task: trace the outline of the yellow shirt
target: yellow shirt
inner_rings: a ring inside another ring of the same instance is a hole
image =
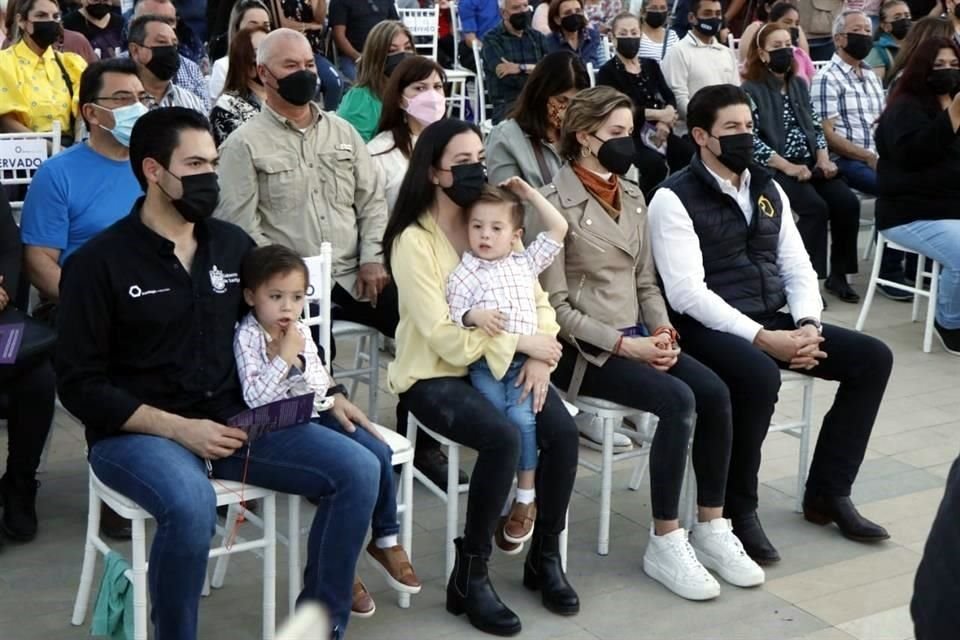
[[[76,115],[81,74],[87,65],[81,57],[72,53],[56,53],[73,85],[72,95],[68,88],[52,47],[48,47],[41,56],[37,56],[22,39],[13,46],[0,51],[0,116],[10,114],[34,132],[52,131],[54,120],[60,120],[63,135],[73,135],[71,128],[71,114]]]
[[[396,240],[392,255],[392,275],[398,287],[400,320],[396,332],[397,351],[395,361],[388,366],[388,381],[392,393],[403,393],[419,380],[443,377],[462,377],[466,375],[468,365],[483,357],[496,378],[502,378],[515,355],[519,335],[503,333],[493,338],[481,330],[462,328],[451,320],[445,290],[447,278],[460,262],[460,256],[430,214],[423,214],[416,225],[409,226]],[[554,309],[550,306],[548,298],[537,282],[535,286],[539,333],[556,336],[559,330]]]

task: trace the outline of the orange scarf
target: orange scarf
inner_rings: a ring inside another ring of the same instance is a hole
[[[572,163],[572,169],[588,192],[595,197],[614,219],[618,217],[621,209],[620,186],[618,177],[612,173],[608,181],[577,163]]]

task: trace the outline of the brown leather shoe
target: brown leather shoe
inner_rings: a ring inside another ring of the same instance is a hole
[[[522,552],[524,545],[521,543],[516,543],[508,542],[504,537],[503,532],[507,519],[506,515],[499,518],[494,537],[497,548],[506,555],[517,555]]]
[[[376,608],[374,600],[359,577],[355,577],[353,588],[352,604],[351,611],[352,615],[361,618],[368,618],[374,615]]]
[[[385,549],[379,548],[372,539],[366,548],[366,554],[371,565],[383,575],[390,587],[399,592],[411,594],[416,594],[421,591],[422,585],[415,573],[407,554],[401,545],[396,545]]]
[[[122,517],[110,508],[105,502],[101,504],[100,526],[102,534],[109,538],[116,540],[127,540],[131,539],[132,535],[131,521]]]
[[[508,516],[503,531],[503,535],[506,541],[513,543],[523,543],[529,540],[533,534],[537,510],[535,502],[527,504],[520,503],[515,500]]]

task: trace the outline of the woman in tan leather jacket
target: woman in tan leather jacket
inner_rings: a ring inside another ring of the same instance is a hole
[[[650,455],[651,499],[654,519],[644,559],[644,571],[680,596],[697,601],[719,596],[720,586],[704,567],[716,570],[727,582],[744,587],[763,583],[764,573],[744,552],[722,512],[732,434],[730,401],[727,387],[710,369],[682,353],[657,282],[649,241],[645,204],[639,188],[619,177],[627,172],[634,158],[632,102],[626,96],[606,86],[580,92],[567,107],[559,149],[567,163],[542,191],[568,221],[569,229],[563,250],[540,278],[556,312],[565,351],[551,379],[573,398],[578,394],[599,398],[648,412],[660,417]],[[678,509],[687,445],[693,432],[693,463],[697,478],[699,517],[689,534],[680,527]]]

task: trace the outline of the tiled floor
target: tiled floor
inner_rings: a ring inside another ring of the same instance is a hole
[[[521,616],[524,626],[522,638],[593,639],[727,638],[731,639],[906,640],[913,635],[908,609],[914,575],[929,527],[941,497],[945,475],[960,446],[960,359],[945,354],[936,343],[932,355],[920,352],[922,325],[910,323],[910,306],[877,297],[867,330],[886,341],[896,353],[895,369],[854,494],[863,513],[887,526],[893,539],[878,546],[866,546],[842,539],[834,529],[810,525],[793,512],[797,441],[780,433],[767,438],[761,475],[761,517],[784,560],[768,571],[766,585],[751,591],[726,586],[717,601],[696,604],[678,599],[642,574],[641,561],[650,522],[648,489],[632,492],[626,488],[632,468],[624,464],[615,475],[610,555],[601,558],[595,554],[598,514],[597,476],[582,470],[571,505],[569,576],[582,598],[582,613],[572,618],[553,617],[520,583],[522,557],[495,556],[491,566],[499,593]],[[67,417],[58,414],[49,468],[41,477],[40,503],[41,533],[33,544],[7,545],[0,556],[0,640],[84,638],[89,627],[73,628],[69,621],[82,556],[86,509],[86,470],[81,429]],[[352,621],[350,637],[403,639],[478,638],[483,636],[444,610],[443,548],[444,506],[418,486],[415,501],[414,562],[426,585],[409,610],[400,610],[381,579],[361,564],[360,571],[378,601],[378,612],[372,619]],[[202,639],[251,639],[259,636],[260,567],[255,558],[240,556],[233,562],[225,586],[201,603]],[[857,308],[831,299],[826,320],[850,327],[855,321]],[[815,405],[818,421],[828,407],[836,385],[817,382]],[[784,392],[778,412],[788,415],[799,410],[796,394]],[[383,392],[381,420],[392,427],[392,398]],[[285,603],[285,561],[280,553],[278,601]],[[863,276],[855,282],[863,290]]]

